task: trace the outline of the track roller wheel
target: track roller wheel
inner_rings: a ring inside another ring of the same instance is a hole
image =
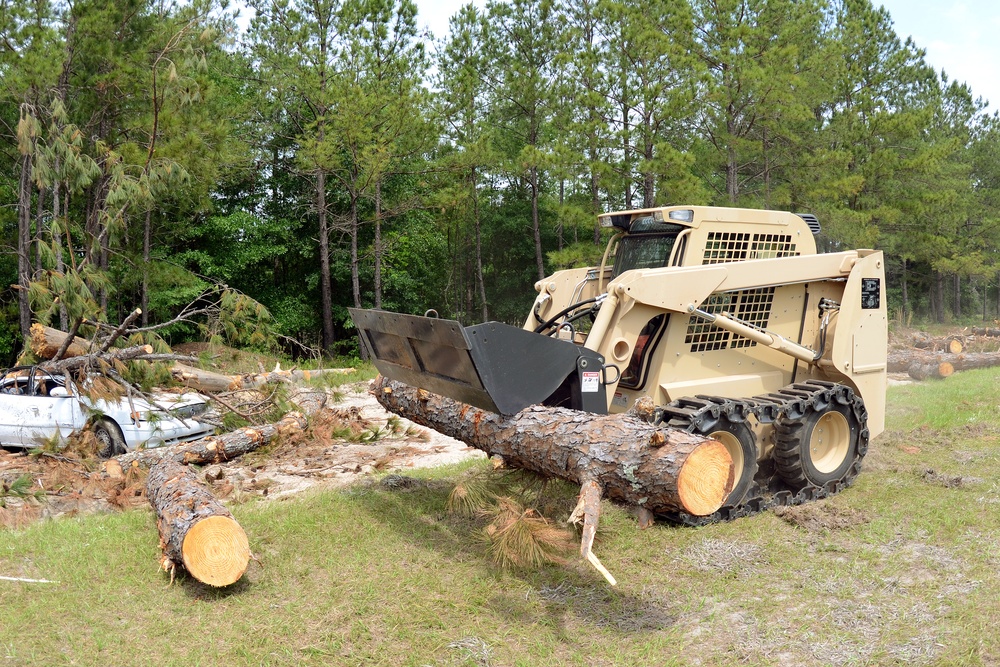
[[[786,482],[795,488],[811,486],[821,487],[846,475],[859,453],[859,440],[867,430],[858,415],[866,413],[854,404],[859,401],[849,389],[841,387],[835,391],[819,393],[807,402],[801,414],[793,418],[782,416],[775,423],[775,445],[774,456],[777,474]]]
[[[723,505],[729,507],[739,505],[745,498],[753,483],[758,466],[756,441],[753,432],[745,421],[731,421],[726,415],[721,415],[719,419],[710,427],[698,433],[720,442],[724,445],[732,458],[734,471],[733,488]]]

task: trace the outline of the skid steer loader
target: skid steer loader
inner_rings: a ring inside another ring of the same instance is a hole
[[[465,327],[455,321],[363,309],[350,310],[368,353],[382,375],[497,413],[512,414],[535,403],[598,413],[627,411],[640,397],[654,401],[656,422],[719,440],[725,445],[734,462],[734,485],[721,512],[711,518],[673,517],[689,523],[738,517],[781,504],[796,504],[837,492],[856,477],[870,440],[884,429],[887,323],[883,257],[881,251],[865,250],[818,254],[814,238],[820,225],[813,215],[717,207],[675,206],[602,214],[600,223],[615,230],[600,266],[559,271],[535,284],[538,295],[522,328],[494,322]]]

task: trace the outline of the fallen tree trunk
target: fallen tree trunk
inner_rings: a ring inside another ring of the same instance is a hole
[[[52,359],[66,340],[69,334],[60,330],[45,326],[36,322],[30,326],[30,341],[29,345],[32,353],[39,359]],[[75,336],[72,342],[62,356],[66,358],[84,355],[90,351],[91,346],[90,341]]]
[[[226,375],[200,369],[177,362],[171,370],[173,377],[186,386],[202,392],[214,393],[247,389],[257,389],[269,384],[284,383],[297,383],[320,377],[326,374],[345,374],[354,372],[354,368],[338,368],[328,369],[276,371],[243,375]]]
[[[719,510],[732,488],[734,472],[731,457],[723,444],[675,429],[659,427],[630,415],[599,415],[560,408],[531,406],[510,417],[492,413],[379,376],[372,383],[373,394],[387,410],[457,439],[492,456],[501,456],[507,465],[581,484],[580,500],[569,520],[583,524],[580,554],[614,586],[615,579],[591,550],[597,529],[602,497],[642,509],[641,516],[649,517],[649,513],[685,512],[702,517]]]
[[[147,479],[147,495],[156,514],[162,554],[162,568],[171,572],[180,564],[198,581],[217,587],[226,586],[238,581],[246,571],[251,554],[246,533],[230,513],[201,483],[188,467],[167,458],[153,466]]]
[[[163,460],[172,460],[179,463],[201,465],[228,461],[260,448],[278,437],[287,437],[302,431],[306,425],[306,417],[297,411],[288,414],[276,423],[255,427],[240,428],[222,435],[206,437],[196,441],[180,443],[151,449],[138,450],[118,456],[116,459],[123,469],[136,463],[144,467],[150,467]]]
[[[932,363],[913,363],[907,370],[908,375],[914,380],[921,381],[929,378],[942,379],[951,376],[955,371],[954,366],[950,363],[946,361]]]
[[[1000,328],[986,327],[988,328],[972,327],[971,331],[975,335],[979,336],[992,337],[1000,337]]]
[[[699,516],[711,514],[720,508],[732,486],[731,460],[724,446],[715,441],[674,429],[659,427],[626,415],[599,415],[560,408],[532,406],[513,416],[505,417],[379,377],[372,383],[376,398],[385,408],[410,420],[460,440],[491,455],[499,455],[511,466],[580,484],[592,479],[600,485],[606,497],[621,503],[643,507],[655,513],[684,512]]]
[[[924,333],[914,334],[912,343],[913,347],[920,349],[945,352],[951,354],[960,354],[965,348],[965,341],[963,337],[953,335],[944,337],[934,337]]]
[[[326,392],[301,390],[290,395],[289,400],[297,406],[301,412],[291,412],[275,423],[260,426],[240,428],[222,435],[150,449],[136,450],[114,458],[124,470],[133,465],[139,465],[148,468],[163,459],[171,459],[180,463],[201,465],[222,462],[233,459],[266,445],[276,438],[292,436],[302,431],[307,425],[307,417],[320,411],[326,405]]]
[[[216,393],[230,390],[234,377],[204,370],[176,362],[170,371],[173,378],[186,386],[201,392]]]
[[[922,353],[912,350],[904,352],[895,351],[888,355],[887,364],[889,372],[907,372],[915,379],[921,380],[927,377],[945,378],[955,372],[995,367],[1000,366],[1000,352],[978,353],[966,353],[957,355],[943,354]]]

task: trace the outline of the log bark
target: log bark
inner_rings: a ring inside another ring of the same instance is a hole
[[[30,349],[37,359],[52,359],[68,337],[68,333],[35,322],[30,328]],[[66,358],[87,355],[91,346],[88,340],[75,336],[72,342],[62,356]]]
[[[971,331],[974,335],[988,337],[1000,337],[1000,328],[988,327],[984,328],[976,327],[972,327]]]
[[[181,565],[198,581],[217,587],[226,586],[238,581],[246,571],[251,555],[248,539],[243,529],[230,513],[201,483],[188,467],[170,459],[165,459],[151,468],[147,481],[147,495],[156,514],[163,558],[160,563],[166,571]]]
[[[974,353],[965,353],[957,355],[927,353],[914,350],[890,352],[887,358],[887,365],[889,372],[908,372],[917,379],[924,379],[911,374],[911,369],[915,369],[916,375],[924,372],[930,373],[924,377],[946,377],[954,372],[996,367],[1000,365],[1000,352]],[[938,370],[925,370],[937,366]]]
[[[283,383],[298,383],[319,377],[325,374],[345,374],[354,372],[354,368],[338,368],[330,369],[275,371],[264,373],[244,375],[226,375],[200,369],[177,362],[171,370],[172,376],[181,383],[198,391],[212,393],[260,388],[268,384]]]
[[[203,465],[228,461],[255,450],[269,443],[276,438],[291,436],[302,431],[306,425],[306,418],[301,412],[291,412],[275,423],[257,427],[246,427],[218,436],[212,436],[191,442],[180,443],[152,449],[138,450],[116,457],[117,462],[125,469],[137,462],[144,467],[151,467],[163,460],[171,460],[178,463]]]
[[[933,337],[924,333],[914,334],[912,343],[913,347],[924,350],[929,350],[937,352],[943,352],[951,354],[961,354],[965,348],[966,344],[964,337],[957,336]]]
[[[491,455],[500,455],[508,465],[583,485],[592,481],[599,485],[605,497],[620,503],[642,507],[655,513],[680,511],[696,515],[707,515],[719,510],[731,489],[733,476],[731,457],[721,443],[674,429],[659,427],[626,415],[596,415],[568,409],[532,406],[511,417],[494,414],[381,377],[373,382],[372,388],[377,399],[385,408],[410,420],[460,440]],[[584,495],[592,500],[594,491],[589,490]]]
[[[185,364],[175,363],[171,370],[173,378],[186,386],[201,392],[211,393],[229,391],[234,380],[232,376],[203,370]]]
[[[954,366],[945,360],[940,362],[923,364],[921,363],[914,363],[908,369],[908,374],[913,380],[921,381],[929,378],[942,379],[951,376],[955,371]]]

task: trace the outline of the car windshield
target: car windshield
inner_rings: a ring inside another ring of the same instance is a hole
[[[620,240],[616,254],[612,278],[616,277],[628,270],[664,267],[668,264],[677,236],[685,227],[678,225],[659,223],[649,218],[641,218],[633,223],[629,234]]]

